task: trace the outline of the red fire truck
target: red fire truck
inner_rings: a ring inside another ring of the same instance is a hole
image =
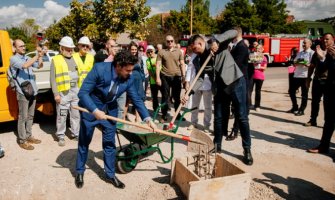
[[[263,45],[264,49],[264,53],[267,58],[269,63],[286,63],[288,60],[290,56],[290,52],[293,47],[297,47],[300,52],[302,49],[302,44],[305,37],[306,39],[306,35],[300,34],[281,34],[274,36],[270,37],[269,34],[245,34],[244,36],[243,34],[243,39],[247,39],[250,44],[251,49],[252,47],[253,42],[257,41],[258,43]]]

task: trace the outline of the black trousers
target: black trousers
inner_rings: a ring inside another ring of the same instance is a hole
[[[325,88],[326,87],[324,95],[324,106],[325,120],[321,141],[319,148],[321,149],[328,150],[330,145],[331,138],[334,132],[335,126],[335,91],[335,81],[333,81],[333,83],[326,84]]]
[[[316,122],[317,118],[319,112],[320,104],[321,99],[325,92],[326,86],[326,80],[320,80],[314,77],[312,85],[312,89],[311,94],[312,92],[311,112],[311,115],[310,120],[314,122]]]
[[[254,79],[253,80],[253,84],[251,86],[250,91],[250,95],[252,95],[253,88],[255,88],[255,105],[254,103],[255,108],[259,108],[260,107],[261,97],[261,90],[263,83],[264,80]]]
[[[308,89],[306,83],[307,78],[293,78],[292,82],[292,86],[293,87],[289,88],[289,93],[291,100],[292,104],[292,108],[296,110],[299,109],[299,111],[304,111],[307,105],[308,95]],[[300,107],[298,106],[297,101],[296,94],[296,90],[298,89],[301,88],[301,103]]]
[[[153,104],[153,109],[155,112],[158,107],[158,91],[160,90],[160,86],[159,86],[156,84],[150,84],[151,95]]]
[[[174,103],[174,107],[176,111],[179,106],[180,102],[180,95],[182,87],[181,86],[181,80],[182,80],[181,76],[168,76],[161,74],[161,86],[162,98],[162,102],[164,102],[167,104],[166,105],[162,107],[162,114],[163,116],[167,116],[167,114],[169,106],[168,102],[170,98],[170,89],[172,89],[172,96]]]

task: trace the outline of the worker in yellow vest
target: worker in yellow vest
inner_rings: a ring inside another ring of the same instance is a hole
[[[80,87],[84,79],[93,66],[94,60],[93,56],[88,53],[88,49],[89,39],[86,37],[81,37],[78,43],[79,53],[74,53],[75,46],[71,37],[65,36],[59,41],[60,49],[60,55],[54,56],[50,68],[50,82],[56,104],[57,116],[56,124],[57,128],[56,136],[58,137],[58,146],[65,146],[65,136],[67,115],[70,113],[70,130],[72,135],[72,139],[78,140],[79,129],[80,125],[80,118],[79,111],[71,108],[77,105],[79,100],[77,96]]]

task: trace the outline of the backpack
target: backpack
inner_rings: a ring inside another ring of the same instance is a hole
[[[10,86],[12,91],[15,91],[16,89],[16,84],[15,86],[16,78],[17,71],[14,77],[14,73],[13,75],[12,71],[10,66],[7,70],[7,79],[9,83],[9,87]]]

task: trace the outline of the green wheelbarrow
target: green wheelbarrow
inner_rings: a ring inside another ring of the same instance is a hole
[[[124,123],[118,123],[117,128],[117,136],[120,148],[117,153],[116,160],[116,164],[117,170],[121,173],[128,173],[135,169],[140,157],[146,155],[150,152],[158,152],[160,156],[163,163],[168,163],[172,160],[174,153],[174,138],[168,136],[155,133],[149,131],[144,129],[138,128],[132,125],[122,124]],[[170,156],[164,156],[159,146],[160,143],[168,139],[170,138]],[[182,114],[176,125],[171,129],[167,132],[176,133],[183,118],[186,113],[191,111],[194,109],[186,109]],[[122,146],[119,138],[119,134],[125,137],[129,142],[129,144]],[[169,126],[168,124],[156,123],[158,129],[165,130]],[[161,104],[156,110],[154,114],[153,119],[155,121],[159,109],[165,104]]]

